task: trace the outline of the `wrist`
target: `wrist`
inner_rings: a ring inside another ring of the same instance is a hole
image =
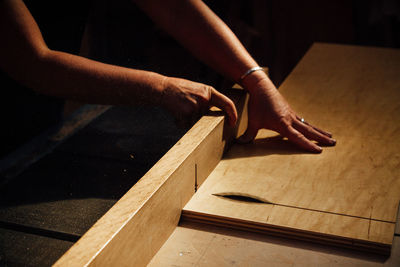
[[[135,95],[132,100],[135,103],[150,104],[148,105],[161,106],[163,103],[163,96],[165,93],[168,81],[167,82],[168,77],[154,72],[146,71],[141,71],[133,70],[134,75],[131,76],[132,82],[129,83],[131,87],[129,91]]]
[[[165,106],[165,100],[167,92],[166,92],[168,87],[169,77],[167,76],[161,75],[158,77],[159,79],[157,83],[158,85],[156,90],[157,92],[157,97],[156,104],[160,106]]]
[[[255,71],[253,72],[242,79],[241,84],[242,87],[251,94],[255,92],[260,87],[260,83],[265,83],[270,87],[275,88],[275,87],[272,82],[264,71]]]

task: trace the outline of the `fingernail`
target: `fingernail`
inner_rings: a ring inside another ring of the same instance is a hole
[[[334,145],[336,144],[336,140],[335,139],[331,139],[331,144]]]
[[[317,146],[317,153],[321,153],[323,149],[321,147]]]

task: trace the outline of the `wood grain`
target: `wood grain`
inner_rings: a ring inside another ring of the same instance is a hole
[[[399,176],[400,160],[400,66],[400,50],[324,44],[316,44],[309,51],[279,89],[295,110],[301,111],[300,115],[319,127],[332,131],[338,142],[335,147],[326,147],[321,155],[308,154],[298,149],[276,133],[268,130],[260,131],[254,143],[246,145],[236,144],[231,148],[211,174],[204,185],[183,210],[184,216],[196,213],[206,214],[202,219],[218,216],[290,228],[329,236],[332,241],[338,238],[346,239],[350,238],[355,245],[372,242],[377,249],[382,245],[388,250],[392,241],[400,196],[400,180]],[[247,203],[240,203],[214,196],[216,194],[249,196],[271,204]]]
[[[151,261],[148,266],[208,266],[282,266],[394,266],[400,266],[400,237],[396,237],[393,245],[391,257],[389,258],[374,254],[369,254],[351,250],[338,248],[294,240],[291,240],[248,232],[241,231],[219,227],[184,222],[178,226],[170,237]]]
[[[235,130],[224,126],[224,117],[221,112],[215,111],[201,118],[146,174],[62,257],[56,262],[55,266],[141,266],[146,265],[177,226],[180,216],[181,210],[194,193],[196,180],[199,185],[209,174],[221,158],[227,141],[231,140],[238,130],[243,127],[239,124]],[[247,99],[245,93],[240,90],[231,90],[231,96],[236,104],[240,116]]]

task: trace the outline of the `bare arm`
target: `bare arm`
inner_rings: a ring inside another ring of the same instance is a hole
[[[257,64],[227,25],[206,6],[202,1],[196,0],[136,0],[138,6],[177,40],[196,56],[225,76],[235,81],[239,80],[240,76],[252,67],[256,66]]]
[[[249,125],[247,130],[240,140],[247,143],[255,138],[259,129],[266,128],[277,131],[294,143],[303,148],[312,152],[321,152],[322,148],[311,140],[327,145],[334,145],[336,141],[332,139],[330,134],[308,124],[303,123],[280,94],[265,73],[258,71],[254,72],[241,81],[240,78],[247,70],[258,65],[229,28],[200,0],[136,0],[137,4],[156,22],[179,41],[197,57],[222,74],[236,82],[240,82],[246,90],[250,92],[249,113]]]
[[[43,94],[92,103],[117,104],[123,104],[146,103],[164,106],[178,117],[188,115],[209,105],[214,105],[218,106],[228,113],[231,123],[235,122],[236,111],[231,101],[211,87],[181,79],[167,77],[151,72],[131,69],[102,63],[74,55],[49,49],[43,39],[38,26],[23,2],[19,0],[2,0],[0,4],[0,34],[2,38],[0,53],[0,68],[21,83]]]
[[[159,101],[162,81],[164,77],[155,73],[131,69],[105,64],[67,53],[50,50],[45,43],[37,25],[22,1],[2,1],[0,11],[0,30],[2,38],[2,47],[0,51],[0,66],[15,79],[41,93],[66,98],[89,102],[116,104],[131,104],[140,99],[146,102],[155,103]]]

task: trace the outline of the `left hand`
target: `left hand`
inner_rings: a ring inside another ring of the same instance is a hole
[[[224,111],[227,116],[230,125],[235,126],[237,119],[237,112],[233,101],[212,87],[204,84],[190,81],[185,79],[170,77],[165,77],[163,80],[161,94],[161,105],[167,109],[175,118],[178,125],[182,127],[186,127],[190,126],[198,119],[207,112],[210,106],[215,106]]]
[[[336,141],[333,139],[331,134],[311,125],[306,122],[302,122],[300,117],[294,112],[284,98],[275,87],[269,78],[265,77],[256,81],[251,85],[248,113],[249,118],[248,123],[248,127],[245,133],[238,140],[244,143],[252,141],[256,137],[258,130],[263,128],[273,130],[288,138],[288,140],[294,143],[305,150],[316,153],[322,152],[322,148],[312,141],[316,141],[320,144],[325,145],[335,145]]]

